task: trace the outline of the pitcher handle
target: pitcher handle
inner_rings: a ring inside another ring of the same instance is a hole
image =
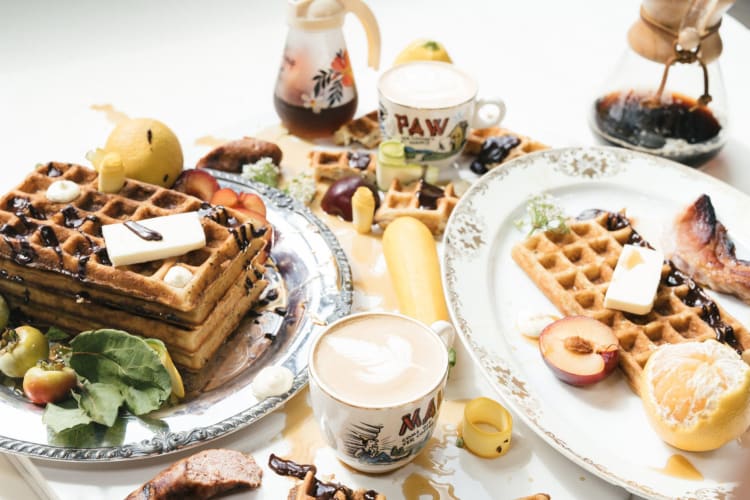
[[[368,66],[377,70],[379,66],[381,46],[381,39],[378,24],[373,13],[365,3],[360,0],[338,0],[348,12],[352,12],[359,19],[365,30],[368,41]]]

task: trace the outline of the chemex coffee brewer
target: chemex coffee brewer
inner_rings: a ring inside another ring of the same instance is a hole
[[[719,32],[722,16],[735,0],[643,0],[639,18],[629,30],[627,52],[594,103],[590,121],[593,131],[606,142],[625,147],[654,154],[697,167],[718,153],[726,140],[727,104],[718,59],[723,48]]]

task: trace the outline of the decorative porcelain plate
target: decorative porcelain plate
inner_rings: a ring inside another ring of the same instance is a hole
[[[352,301],[352,277],[346,257],[331,231],[305,207],[280,191],[246,181],[237,175],[213,171],[222,187],[258,193],[267,205],[267,218],[275,229],[271,255],[274,265],[267,267],[267,276],[272,282],[262,298],[266,306],[254,314],[249,314],[211,362],[208,376],[200,381],[201,391],[188,397],[184,402],[141,417],[122,415],[110,429],[87,427],[81,431],[57,435],[51,434],[42,422],[43,409],[30,403],[9,388],[0,387],[0,450],[45,459],[72,461],[106,461],[135,459],[168,453],[198,445],[230,433],[251,424],[281,406],[307,384],[307,358],[312,339],[327,324],[350,313]],[[293,386],[287,393],[260,401],[252,394],[251,383],[259,369],[271,365],[283,365],[294,373]]]
[[[446,230],[443,279],[452,318],[469,352],[505,403],[551,446],[589,471],[636,494],[651,498],[724,499],[733,489],[739,466],[748,454],[740,439],[712,452],[696,453],[682,452],[663,443],[649,425],[639,398],[633,393],[619,370],[595,385],[579,389],[559,381],[543,362],[536,342],[520,334],[517,321],[539,313],[560,314],[511,258],[511,247],[525,238],[528,227],[520,231],[515,222],[524,218],[528,198],[543,192],[556,196],[567,215],[574,216],[589,208],[625,210],[639,232],[654,245],[666,248],[669,225],[677,213],[705,192],[711,197],[718,216],[737,245],[739,257],[748,257],[750,238],[746,217],[750,210],[750,198],[730,186],[696,170],[652,156],[613,148],[574,148],[547,151],[524,156],[489,172],[468,190],[455,209]],[[750,325],[750,308],[732,297],[711,293],[737,320]],[[700,479],[685,479],[689,472]]]

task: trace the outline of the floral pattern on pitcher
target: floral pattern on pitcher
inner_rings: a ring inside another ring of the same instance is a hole
[[[328,68],[318,69],[312,78],[313,84],[312,94],[303,94],[301,96],[304,107],[310,109],[315,113],[319,113],[323,109],[331,107],[344,102],[345,88],[354,88],[354,77],[347,49],[340,49],[335,55]]]

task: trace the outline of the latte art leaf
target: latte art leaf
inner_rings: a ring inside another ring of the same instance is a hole
[[[413,365],[412,346],[408,341],[400,337],[389,335],[384,345],[370,341],[341,337],[332,337],[325,340],[338,355],[349,359],[359,366],[354,375],[363,382],[370,384],[386,383],[396,379],[401,376]]]

